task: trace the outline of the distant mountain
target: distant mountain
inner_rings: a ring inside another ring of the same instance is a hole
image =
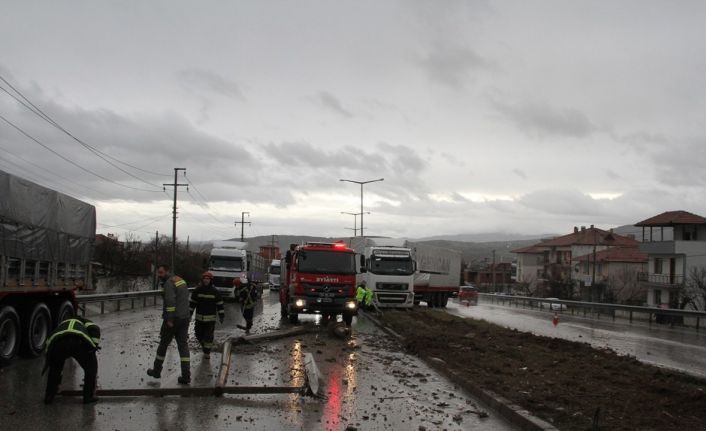
[[[489,233],[463,234],[439,235],[417,239],[417,241],[435,241],[439,240],[444,241],[467,242],[485,243],[490,242],[520,241],[533,240],[539,240],[543,238],[549,238],[557,236],[557,234],[523,234],[500,232],[493,232]]]

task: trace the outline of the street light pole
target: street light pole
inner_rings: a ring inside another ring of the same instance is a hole
[[[354,228],[346,228],[346,229],[355,231],[354,232],[354,237],[358,236],[357,235],[358,228],[357,227],[357,217],[358,215],[362,215],[362,213],[342,212],[340,213],[343,214],[350,215],[354,216]],[[365,214],[370,214],[370,212],[365,212]]]
[[[363,204],[364,194],[364,185],[375,182],[380,182],[384,181],[384,177],[379,179],[364,181],[359,181],[347,179],[341,179],[338,181],[344,182],[348,182],[360,185],[360,216],[361,220],[360,227],[360,236],[364,238],[364,208]]]

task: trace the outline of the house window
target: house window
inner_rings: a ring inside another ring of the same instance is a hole
[[[587,259],[584,263],[584,274],[588,274],[589,272],[589,262]]]
[[[659,305],[658,306],[662,304],[662,301],[661,290],[657,289],[655,290],[654,291],[654,301],[655,305]]]
[[[661,258],[655,258],[654,261],[654,268],[653,273],[656,274],[662,274],[663,272],[663,259]]]

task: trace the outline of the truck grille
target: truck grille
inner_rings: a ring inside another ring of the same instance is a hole
[[[317,293],[326,293],[326,292],[335,294],[337,296],[349,296],[352,288],[352,286],[348,285],[331,285],[315,284],[303,283],[302,286],[306,295]],[[342,293],[337,291],[342,290]]]
[[[213,278],[212,282],[214,286],[219,287],[229,287],[233,286],[233,278],[229,277],[225,277],[217,276]]]
[[[409,286],[407,283],[376,283],[376,289],[382,291],[388,291],[392,290],[401,291],[407,291]]]
[[[401,304],[406,302],[407,296],[406,294],[394,294],[378,293],[376,294],[378,302],[382,304]]]

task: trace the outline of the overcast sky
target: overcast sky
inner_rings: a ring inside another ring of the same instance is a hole
[[[386,178],[366,188],[367,234],[416,237],[441,234],[486,232],[563,233],[575,225],[628,225],[663,211],[681,209],[706,214],[706,43],[706,3],[698,1],[541,1],[531,2],[370,0],[366,1],[86,1],[3,1],[0,17],[0,74],[53,120],[82,141],[113,157],[113,167],[0,91],[0,115],[74,163],[119,184],[152,191],[133,190],[102,179],[56,156],[0,119],[0,167],[96,204],[100,232],[170,232],[171,201],[160,189],[175,167],[185,167],[193,187],[180,195],[180,233],[197,240],[234,236],[233,220],[244,210],[252,213],[247,235],[286,234],[345,235],[353,220],[339,212],[359,210],[359,188],[337,180]]]

